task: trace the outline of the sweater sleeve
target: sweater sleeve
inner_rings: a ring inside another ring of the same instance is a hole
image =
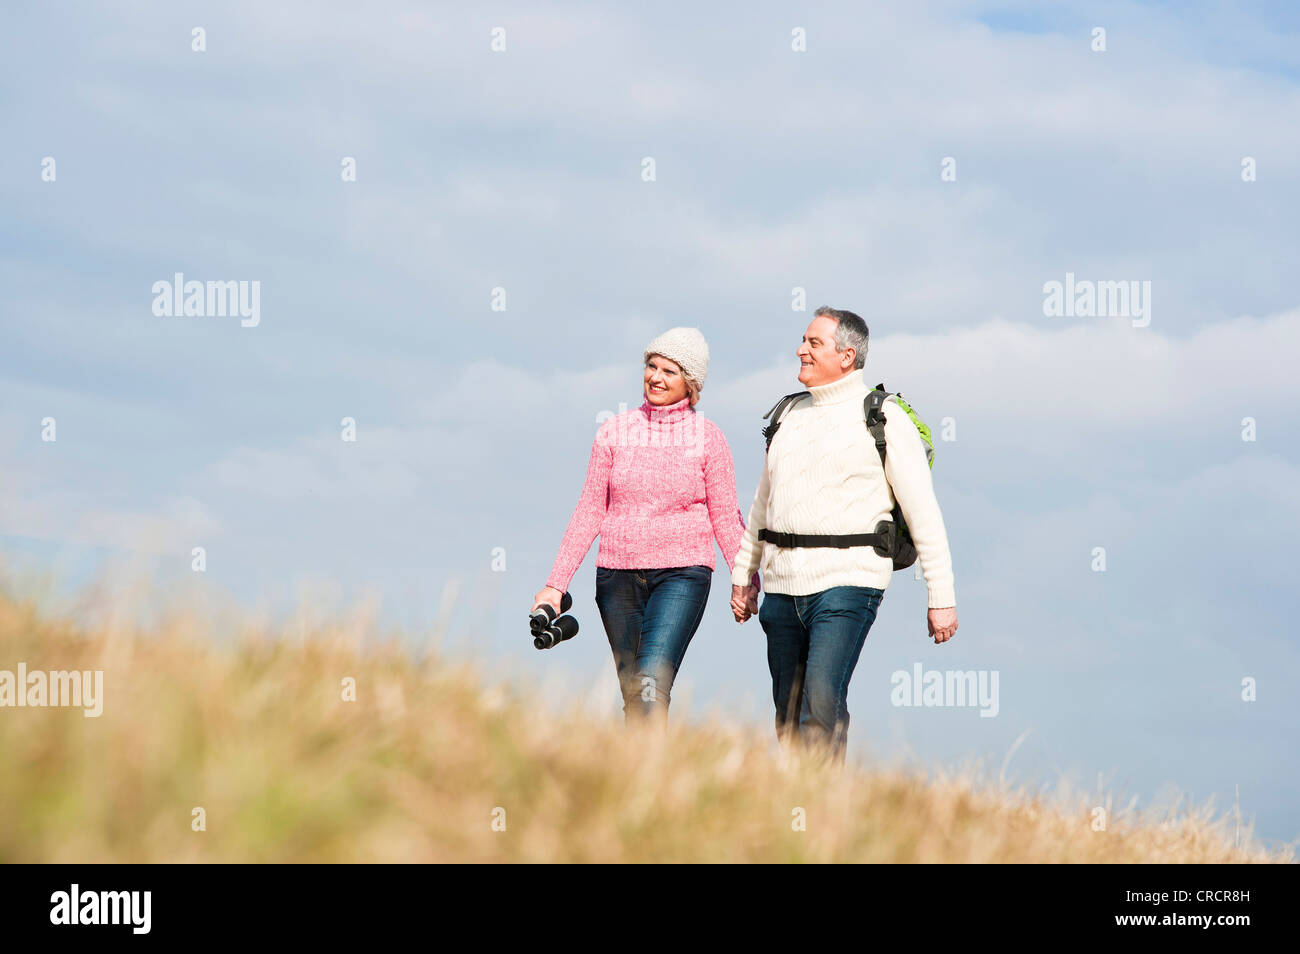
[[[560,548],[546,584],[562,592],[566,592],[573,576],[585,557],[600,529],[608,504],[608,487],[613,455],[611,443],[606,439],[605,430],[603,426],[594,439],[584,486],[563,538]]]
[[[731,580],[733,585],[742,586],[751,581],[751,575],[756,575],[761,559],[764,544],[758,540],[758,532],[766,526],[766,512],[770,490],[770,483],[766,457],[757,489],[752,503],[748,521],[735,558]]]
[[[945,526],[933,486],[932,477],[927,461],[924,444],[914,423],[904,410],[892,402],[885,404],[886,476],[909,529],[927,585],[929,608],[955,607],[955,596],[952,563]]]
[[[712,528],[729,569],[734,570],[737,555],[746,527],[739,509],[733,459],[724,435],[716,426],[710,426],[706,437],[703,467],[707,507]],[[753,572],[749,582],[759,586],[758,574]]]

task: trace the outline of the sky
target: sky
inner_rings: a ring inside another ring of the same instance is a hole
[[[418,648],[430,638],[560,702],[582,694],[592,718],[617,717],[618,688],[594,601],[595,544],[571,585],[582,633],[564,646],[537,654],[522,623],[575,506],[599,418],[641,402],[641,351],[663,329],[698,326],[712,351],[700,412],[721,426],[735,459],[741,509],[747,514],[762,464],[761,414],[797,385],[795,349],[816,305],[853,309],[871,326],[866,378],[902,392],[938,433],[933,477],[952,547],[960,631],[940,648],[925,638],[925,587],[909,570],[895,574],[850,686],[850,756],[930,770],[977,761],[1021,785],[1105,790],[1144,809],[1188,801],[1239,810],[1268,844],[1300,839],[1300,714],[1294,552],[1300,534],[1298,393],[1291,363],[1299,352],[1300,16],[1290,4],[1057,3],[745,4],[352,4],[348,3],[15,4],[0,34],[0,281],[0,562],[12,572],[48,572],[70,588],[126,563],[181,600],[227,599],[284,613],[306,600],[320,613],[368,600]],[[719,551],[711,599],[673,692],[675,717],[772,721],[762,628],[731,619],[726,565]],[[892,705],[892,673],[924,669],[998,672],[999,712]],[[258,317],[156,315],[154,284],[185,279],[259,283]],[[1136,281],[1146,315],[1048,315],[1046,284]]]

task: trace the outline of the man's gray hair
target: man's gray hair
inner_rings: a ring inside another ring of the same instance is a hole
[[[823,305],[816,310],[814,317],[825,316],[835,321],[837,325],[834,337],[836,352],[842,352],[850,347],[855,349],[854,369],[862,369],[865,365],[868,350],[869,332],[868,326],[862,318],[851,311],[834,309]]]

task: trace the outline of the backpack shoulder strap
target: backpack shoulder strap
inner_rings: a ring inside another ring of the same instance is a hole
[[[886,459],[885,418],[883,414],[883,406],[890,394],[881,382],[864,399],[864,413],[866,425],[873,438],[883,466]]]
[[[761,430],[766,442],[765,452],[769,449],[773,439],[780,425],[783,416],[791,404],[810,394],[808,390],[785,395],[764,415],[764,420],[770,419],[770,423]]]

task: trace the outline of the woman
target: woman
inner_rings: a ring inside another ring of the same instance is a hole
[[[533,608],[548,602],[558,613],[560,600],[597,534],[601,537],[596,570],[596,600],[612,651],[628,720],[641,716],[666,717],[672,686],[688,645],[702,618],[715,565],[714,537],[731,569],[745,528],[737,500],[733,461],[722,431],[694,410],[707,375],[709,352],[704,336],[695,328],[672,328],[651,342],[644,354],[644,404],[604,421],[594,441],[585,484],[545,587],[535,597]]]

